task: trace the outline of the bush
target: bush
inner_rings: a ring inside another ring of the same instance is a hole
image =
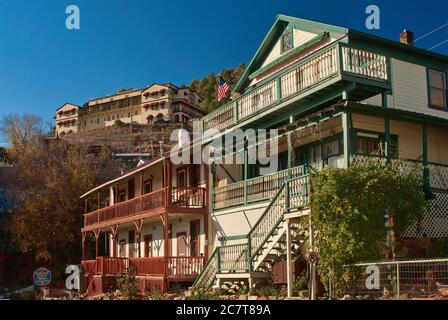
[[[255,288],[251,290],[251,294],[261,296],[269,296],[286,297],[287,295],[287,287],[284,285],[279,285],[272,283],[273,282],[269,280],[261,284],[258,284]]]
[[[115,120],[114,125],[117,126],[124,126],[125,124],[123,121],[119,120]]]
[[[219,293],[217,290],[204,288],[195,288],[197,289],[193,289],[193,291],[190,297],[188,297],[188,300],[219,300]]]
[[[133,298],[137,296],[138,296],[138,290],[137,281],[134,274],[130,273],[126,273],[128,274],[117,274],[116,281],[117,288],[120,292],[122,294],[127,298]]]
[[[315,244],[319,251],[319,261],[317,265],[317,270],[323,283],[327,290],[329,281],[333,283],[336,293],[342,293],[350,281],[358,275],[348,273],[344,265],[366,261],[374,261],[385,257],[387,252],[384,219],[385,212],[392,209],[394,224],[393,228],[396,236],[400,235],[415,219],[420,220],[426,203],[423,190],[422,167],[416,164],[410,165],[401,161],[395,161],[391,164],[387,165],[371,162],[361,165],[353,165],[346,169],[328,168],[320,172],[313,173],[311,177],[311,220],[316,231],[315,238]]]

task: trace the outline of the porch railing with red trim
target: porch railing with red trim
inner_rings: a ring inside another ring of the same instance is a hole
[[[205,205],[205,188],[191,187],[172,187],[171,192],[170,207],[179,208],[203,208]]]
[[[165,257],[145,257],[143,258],[130,258],[130,266],[135,268],[135,275],[164,275],[165,263]]]
[[[84,227],[116,219],[126,217],[159,208],[167,207],[180,208],[204,208],[206,204],[205,201],[205,188],[191,187],[174,187],[169,189],[170,191],[169,203],[166,206],[165,197],[166,188],[159,189],[150,193],[104,208],[102,208],[84,215]]]
[[[200,274],[205,262],[205,257],[186,257],[155,257],[133,258],[107,257],[99,257],[95,260],[85,260],[81,262],[84,267],[84,272],[88,273],[89,278],[88,283],[90,283],[94,275],[102,275],[124,273],[133,267],[136,275],[142,275],[165,276],[165,269],[167,272],[167,276],[173,278],[185,278],[194,277]]]
[[[97,257],[96,261],[97,265],[97,271],[96,273],[100,275],[115,274],[121,273],[122,274],[127,272],[129,268],[129,259],[127,258],[115,257]]]
[[[170,277],[193,277],[198,276],[201,272],[204,265],[205,259],[204,257],[167,257],[166,259],[168,275]]]

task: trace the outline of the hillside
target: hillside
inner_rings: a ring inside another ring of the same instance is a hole
[[[190,83],[190,87],[198,92],[202,97],[204,106],[207,112],[211,112],[229,101],[230,99],[228,98],[218,103],[216,99],[217,74],[212,73],[200,80],[194,80]],[[219,73],[223,78],[229,85],[231,90],[233,89],[236,83],[244,70],[245,66],[243,63],[239,67],[234,68],[226,69]]]

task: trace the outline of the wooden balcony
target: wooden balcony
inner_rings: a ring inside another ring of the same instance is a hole
[[[287,179],[291,178],[302,177],[305,173],[305,166],[298,166],[290,169],[292,170],[289,174],[287,169],[269,175],[261,176],[243,181],[236,182],[225,186],[214,189],[213,194],[213,201],[214,209],[220,209],[257,202],[270,200],[277,192],[280,187],[284,184]]]
[[[205,259],[204,257],[194,257],[180,256],[178,257],[155,257],[133,258],[98,257],[94,260],[83,260],[82,265],[85,273],[90,277],[101,275],[113,275],[126,273],[133,269],[135,275],[142,276],[165,276],[174,279],[193,279],[200,274],[204,265]]]
[[[174,187],[170,188],[163,188],[127,201],[122,202],[108,207],[103,208],[84,214],[84,226],[83,231],[87,231],[91,229],[106,227],[110,225],[132,221],[143,216],[147,216],[159,214],[165,211],[183,213],[203,213],[206,206],[206,193],[205,188],[193,187]]]
[[[229,128],[242,126],[250,120],[252,124],[256,115],[258,119],[263,114],[273,112],[278,109],[286,112],[288,108],[294,109],[294,103],[298,104],[299,100],[310,101],[332,88],[341,90],[342,86],[346,83],[355,81],[361,83],[369,88],[368,90],[357,89],[360,99],[369,97],[367,91],[371,90],[380,92],[386,88],[390,88],[390,83],[387,56],[338,44],[332,44],[331,46],[323,48],[310,56],[298,61],[292,66],[280,72],[273,79],[253,90],[249,90],[241,96],[207,115],[202,119],[203,137],[203,144],[209,141],[217,134],[205,131],[211,129],[216,129],[222,132]]]

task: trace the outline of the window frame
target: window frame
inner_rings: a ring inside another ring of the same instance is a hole
[[[448,76],[447,72],[440,70],[432,68],[427,68],[427,87],[428,103],[428,107],[438,110],[443,111],[448,111],[448,87],[447,89],[448,83],[447,76]],[[431,84],[430,77],[431,71],[442,74],[444,78],[444,96],[445,106],[441,107],[437,105],[432,104],[431,90],[432,88],[440,90],[442,90],[441,88],[433,87]]]
[[[353,135],[354,141],[353,146],[354,148],[353,153],[357,155],[361,155],[375,157],[386,157],[385,150],[385,144],[386,140],[385,137],[385,133],[367,130],[360,129],[356,129]],[[366,152],[362,151],[363,152],[358,152],[358,138],[367,139],[375,139],[374,137],[370,137],[366,135],[374,135],[378,136],[378,140],[383,144],[384,142],[384,154],[370,154]],[[391,149],[391,156],[390,154],[391,159],[396,159],[399,154],[399,135],[395,134],[390,134],[391,147],[394,142],[395,144],[395,152]],[[360,133],[362,135],[357,135]]]
[[[280,39],[281,43],[281,54],[282,54],[293,49],[294,48],[293,33],[293,29],[291,28],[292,29],[288,29],[282,34]],[[284,41],[284,37],[289,33],[290,35],[290,48],[285,49]]]

